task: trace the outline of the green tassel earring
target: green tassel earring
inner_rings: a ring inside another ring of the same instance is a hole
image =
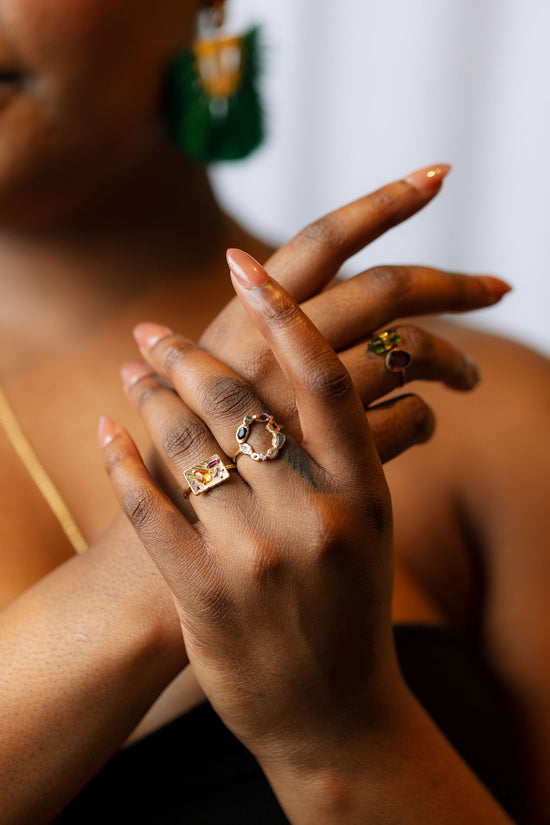
[[[223,3],[217,2],[207,16],[206,33],[198,38],[191,50],[176,57],[170,65],[167,78],[165,110],[169,134],[172,140],[189,155],[204,164],[241,159],[251,154],[261,143],[264,137],[264,117],[258,89],[258,80],[260,73],[260,35],[257,27],[238,37],[225,35],[221,31],[224,20]]]

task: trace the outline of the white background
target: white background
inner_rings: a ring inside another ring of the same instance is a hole
[[[448,269],[499,275],[515,286],[499,307],[474,314],[474,322],[520,339],[550,355],[550,292],[548,266],[550,239],[550,0],[268,0],[228,0],[229,22],[236,28],[251,22],[262,22],[265,44],[265,92],[270,140],[250,161],[214,168],[212,176],[223,202],[252,229],[279,245],[312,219],[391,180],[431,163],[450,162],[454,167],[437,199],[426,210],[372,245],[351,262],[350,272],[378,263],[423,263]]]

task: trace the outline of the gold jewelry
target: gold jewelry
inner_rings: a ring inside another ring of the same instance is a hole
[[[380,355],[385,355],[385,366],[388,371],[399,375],[401,385],[406,384],[406,368],[410,365],[412,358],[409,352],[398,347],[401,342],[401,337],[395,329],[390,329],[383,332],[368,342],[368,349],[375,354]]]
[[[215,0],[210,6],[199,14],[197,38],[192,48],[175,56],[168,67],[164,97],[164,112],[170,137],[183,150],[201,163],[235,160],[247,157],[262,143],[265,131],[263,107],[259,91],[259,79],[262,61],[262,49],[259,28],[255,26],[237,37],[225,31],[225,0]]]
[[[206,13],[206,29],[203,35],[196,40],[193,47],[195,55],[199,81],[212,102],[217,101],[219,106],[226,105],[225,101],[236,93],[241,81],[243,62],[244,57],[241,37],[228,35],[223,32],[226,17],[224,0],[218,0]]]
[[[259,414],[246,415],[243,420],[236,433],[236,438],[239,448],[233,460],[236,461],[240,455],[246,455],[255,461],[263,461],[275,459],[286,440],[286,436],[282,431],[282,427],[275,422],[272,416],[269,413],[263,412]],[[264,452],[256,452],[247,441],[251,426],[255,423],[264,423],[267,430],[271,435],[271,448]]]
[[[215,454],[209,458],[185,470],[184,474],[188,487],[184,492],[184,497],[190,494],[199,495],[225,481],[229,478],[229,469],[236,469],[236,463],[231,463],[224,465],[219,455]]]
[[[5,393],[0,387],[0,424],[4,429],[9,441],[52,511],[76,553],[83,553],[87,548],[87,543],[61,495],[39,460],[23,432],[7,400]]]
[[[401,341],[401,337],[395,329],[388,329],[369,341],[368,344],[368,349],[375,354],[380,355],[388,352],[399,345]]]
[[[385,361],[385,366],[388,371],[399,375],[402,385],[406,384],[406,368],[411,364],[411,357],[410,353],[404,350],[396,348],[388,352]]]

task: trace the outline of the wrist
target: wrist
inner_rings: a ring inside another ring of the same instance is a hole
[[[83,565],[82,575],[86,588],[99,592],[101,598],[105,598],[105,591],[108,587],[108,600],[113,602],[112,615],[116,615],[128,639],[136,637],[136,655],[151,657],[161,656],[173,661],[176,672],[187,663],[180,622],[170,592],[157,568],[144,548],[126,518],[120,513],[103,534],[80,559]]]
[[[399,673],[395,672],[375,693],[371,691],[366,709],[357,713],[355,725],[349,723],[336,730],[328,724],[320,734],[312,735],[304,734],[289,747],[284,742],[274,744],[258,758],[263,770],[289,819],[297,825],[322,825],[364,823],[368,803],[368,790],[370,782],[385,775],[391,783],[392,769],[391,760],[399,748],[399,742],[406,736],[416,703]]]

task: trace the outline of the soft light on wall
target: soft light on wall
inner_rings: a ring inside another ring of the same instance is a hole
[[[309,220],[418,167],[435,162],[450,162],[454,168],[437,199],[426,211],[378,241],[351,263],[350,272],[377,263],[420,262],[448,269],[496,274],[510,281],[516,289],[497,308],[475,314],[473,321],[524,341],[550,354],[550,285],[546,269],[550,254],[550,212],[547,193],[550,188],[550,4],[545,0],[393,0],[374,2],[370,0],[277,0],[229,0],[230,19],[238,26],[252,20],[263,23],[266,46],[265,89],[271,136],[266,146],[247,163],[216,168],[212,174],[223,201],[249,226],[279,244]]]

